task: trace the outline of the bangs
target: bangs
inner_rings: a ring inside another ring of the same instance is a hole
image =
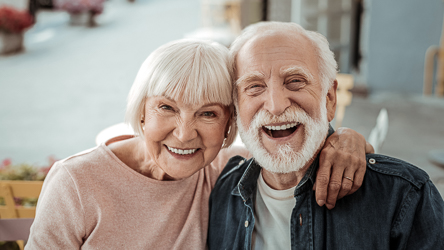
[[[188,53],[179,53],[163,66],[167,66],[161,75],[157,76],[153,76],[154,88],[151,94],[155,96],[165,96],[174,100],[180,100],[187,104],[195,104],[204,102],[209,103],[220,103],[227,106],[232,103],[232,91],[231,76],[227,67],[226,60],[221,60],[222,55],[218,55],[214,53],[206,53],[202,47],[206,45],[199,45],[193,49],[189,49]]]

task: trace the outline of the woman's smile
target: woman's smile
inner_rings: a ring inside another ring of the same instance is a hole
[[[190,149],[181,149],[172,147],[165,145],[168,149],[170,151],[173,153],[181,155],[188,155],[193,154],[200,148]]]
[[[181,160],[187,160],[192,158],[196,156],[202,150],[199,148],[195,148],[181,149],[167,146],[166,144],[165,147],[166,147],[168,152],[175,158]]]

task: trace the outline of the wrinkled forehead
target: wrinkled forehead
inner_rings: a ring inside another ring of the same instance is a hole
[[[279,71],[280,76],[288,73],[294,73],[298,72],[308,76],[313,77],[314,72],[310,72],[317,69],[317,55],[316,50],[312,43],[305,35],[292,34],[287,34],[280,32],[269,32],[264,34],[256,35],[243,46],[236,57],[236,83],[247,74],[257,75],[265,74],[272,69]]]

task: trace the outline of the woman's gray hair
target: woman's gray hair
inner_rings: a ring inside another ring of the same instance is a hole
[[[125,118],[126,122],[132,126],[136,135],[141,136],[143,135],[141,120],[144,113],[145,105],[147,98],[154,96],[164,96],[176,100],[179,98],[186,104],[195,104],[207,102],[214,103],[219,103],[229,107],[231,114],[230,119],[228,123],[230,127],[223,147],[228,147],[235,139],[237,131],[234,107],[232,101],[232,73],[227,48],[214,42],[198,40],[183,39],[168,43],[160,47],[150,54],[141,66],[129,93]]]
[[[306,30],[298,24],[289,22],[260,22],[247,26],[242,33],[230,46],[230,60],[233,66],[233,72],[236,73],[236,57],[243,46],[251,39],[256,36],[268,31],[283,31],[287,32],[291,35],[299,34],[304,35],[311,41],[314,46],[317,53],[319,66],[320,78],[323,90],[326,94],[330,86],[332,86],[333,82],[336,78],[337,68],[337,63],[334,58],[334,53],[330,50],[328,41],[324,36],[316,32]]]

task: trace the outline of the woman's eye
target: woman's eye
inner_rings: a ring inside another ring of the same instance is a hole
[[[168,110],[169,111],[174,109],[170,106],[168,105],[167,105],[161,105],[160,108],[164,110]]]
[[[206,117],[214,117],[217,115],[213,112],[209,111],[205,112],[204,111],[202,115]]]

